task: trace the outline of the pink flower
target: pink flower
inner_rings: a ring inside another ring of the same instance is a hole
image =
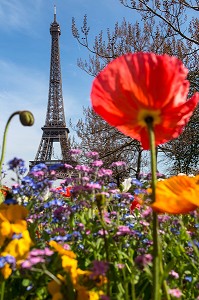
[[[180,298],[182,296],[182,292],[177,288],[175,289],[171,289],[169,290],[169,294],[173,296],[173,297]]]

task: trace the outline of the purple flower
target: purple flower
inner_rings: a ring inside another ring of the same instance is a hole
[[[150,254],[142,254],[144,255],[140,255],[135,258],[135,262],[137,266],[141,269],[145,268],[148,265],[152,262],[152,255]]]
[[[150,215],[151,215],[152,211],[152,209],[153,208],[149,207],[148,208],[144,210],[141,214],[141,217],[144,218]]]
[[[109,232],[105,230],[105,231],[102,229],[101,228],[98,232],[98,234],[103,236],[104,234],[107,235],[108,233]]]
[[[182,296],[182,292],[177,288],[175,289],[169,289],[169,291],[168,291],[170,295],[174,296],[172,297],[180,298]]]
[[[84,155],[89,158],[93,158],[97,159],[99,157],[99,153],[97,152],[88,152]]]
[[[105,295],[101,295],[100,298],[100,300],[110,300],[110,298],[109,297]]]
[[[158,215],[158,221],[161,223],[163,223],[169,220],[170,220],[170,216],[168,215]]]
[[[79,149],[71,149],[69,153],[72,155],[77,155],[82,153],[83,152]]]
[[[44,249],[35,249],[31,250],[29,254],[27,259],[22,262],[21,267],[25,269],[29,269],[33,266],[39,263],[45,263],[45,256],[49,256],[53,255],[54,252],[48,248],[47,247]]]
[[[92,166],[97,167],[101,167],[103,165],[103,161],[99,160],[95,160],[97,161],[92,162]]]
[[[7,263],[13,266],[14,269],[16,264],[16,260],[13,256],[9,255],[5,255],[7,256],[0,256],[0,268],[3,268],[5,265]]]
[[[53,251],[46,247],[45,249],[34,249],[30,251],[29,256],[44,256],[42,255],[50,256],[54,253]]]
[[[117,265],[118,269],[122,269],[126,266],[124,264],[118,263]]]
[[[25,164],[24,160],[20,159],[19,159],[15,157],[15,158],[11,160],[8,162],[9,170],[13,170],[17,168],[24,168]]]
[[[102,187],[100,184],[96,183],[87,183],[85,187],[89,189],[101,189]]]
[[[72,166],[68,164],[65,164],[63,165],[65,169],[73,169],[73,166]]]
[[[109,169],[105,169],[103,168],[98,171],[98,176],[100,177],[111,176],[113,172],[113,171]]]
[[[178,279],[179,278],[179,274],[173,270],[172,269],[169,273],[173,278]]]
[[[116,167],[114,166],[118,167],[122,166],[126,166],[126,163],[122,161],[116,161],[118,162],[113,162],[111,165],[111,167]]]
[[[142,220],[140,222],[141,225],[149,227],[148,226],[151,224],[149,222]]]
[[[124,235],[131,233],[131,231],[129,227],[128,226],[120,225],[122,226],[118,226],[118,232],[115,234],[119,236]]]
[[[107,271],[108,271],[109,265],[107,262],[95,260],[92,262],[93,266],[91,269],[92,273],[90,276],[92,278],[96,277],[97,276],[101,275],[105,276]]]
[[[89,181],[91,179],[89,177],[85,176],[83,176],[82,179],[84,181]]]
[[[80,171],[86,172],[90,172],[91,170],[91,168],[85,165],[77,165],[75,168],[75,170]]]

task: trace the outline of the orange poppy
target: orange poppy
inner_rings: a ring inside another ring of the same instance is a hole
[[[184,66],[181,61],[174,57],[166,55],[157,55],[153,53],[140,53],[133,54],[129,53],[117,58],[111,62],[98,74],[93,83],[91,93],[91,100],[94,111],[98,114],[111,125],[115,127],[124,134],[140,141],[144,149],[149,149],[149,140],[146,120],[148,117],[153,120],[153,124],[155,133],[155,141],[156,145],[166,142],[178,136],[189,119],[198,102],[199,96],[199,92],[187,101],[186,99],[189,89],[189,83],[186,79],[188,71]]]
[[[182,214],[187,213],[196,209],[199,205],[199,176],[194,177],[182,176],[176,176],[157,182],[156,187],[156,197],[155,202],[150,205],[156,212],[165,213],[178,214]]]

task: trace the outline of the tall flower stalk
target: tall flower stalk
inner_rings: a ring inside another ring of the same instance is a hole
[[[20,121],[22,125],[27,126],[32,126],[34,123],[34,118],[33,114],[29,111],[17,111],[13,113],[12,113],[7,121],[4,132],[3,137],[2,148],[0,162],[0,181],[1,183],[2,175],[2,166],[4,161],[6,146],[7,133],[8,131],[9,125],[11,121],[15,115],[19,115]]]
[[[153,300],[159,300],[161,295],[161,284],[163,287],[164,293],[167,300],[171,299],[170,298],[168,291],[167,284],[165,280],[164,279],[162,283],[163,271],[163,267],[161,251],[161,243],[159,235],[159,230],[158,215],[154,210],[153,213],[153,225],[152,223],[153,229],[153,283]],[[157,174],[156,176],[157,168],[157,159],[155,143],[155,137],[153,125],[153,118],[148,116],[145,120],[147,125],[149,137],[150,147],[151,170],[152,177],[151,182],[152,193],[151,197],[152,199],[152,203],[154,203],[156,199],[156,188]]]
[[[160,298],[160,249],[160,245],[158,229],[158,217],[156,212],[153,212],[153,265],[153,300],[159,300]],[[151,165],[152,183],[151,181],[152,189],[152,202],[155,202],[156,190],[156,179],[157,181],[156,174],[157,166],[156,155],[155,140],[155,136],[153,126],[153,118],[148,116],[145,120],[147,125],[149,137],[150,147]]]

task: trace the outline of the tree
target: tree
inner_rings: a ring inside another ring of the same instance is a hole
[[[139,142],[128,137],[119,132],[113,127],[109,126],[108,123],[103,120],[97,115],[94,112],[91,108],[84,108],[83,111],[84,116],[84,120],[79,120],[75,127],[71,122],[70,122],[77,135],[81,142],[75,144],[74,142],[73,146],[78,147],[86,152],[92,151],[94,152],[98,152],[100,158],[104,163],[103,167],[110,168],[111,164],[116,162],[120,162],[122,161],[126,163],[126,167],[122,166],[116,166],[112,167],[113,173],[113,177],[118,186],[124,178],[134,175],[137,179],[141,171],[141,167],[146,163],[146,159],[141,146]]]
[[[82,46],[87,48],[90,54],[88,61],[78,60],[78,66],[90,75],[94,76],[108,64],[113,59],[125,53],[142,51],[160,54],[166,53],[170,55],[175,55],[186,65],[189,70],[188,78],[191,84],[190,95],[194,92],[199,90],[199,56],[198,52],[199,38],[199,20],[194,16],[195,12],[199,11],[199,1],[177,1],[173,0],[165,1],[144,1],[120,0],[121,4],[141,15],[142,20],[141,24],[137,21],[133,24],[123,19],[121,25],[117,22],[112,32],[107,28],[106,37],[102,31],[96,36],[94,42],[89,40],[89,28],[87,22],[87,16],[84,17],[83,25],[79,34],[74,18],[72,21],[72,31],[73,35]],[[198,134],[196,130],[199,126],[199,109],[196,109],[191,121],[186,127],[183,133],[179,138],[159,147],[159,150],[167,157],[173,173],[182,172],[189,172],[197,167],[197,161],[199,160],[198,145],[199,145]],[[117,150],[122,146],[122,151],[126,153],[133,150],[129,146],[129,138],[122,138],[122,134],[114,130],[114,141],[118,142],[120,147],[113,147],[112,137],[111,133],[113,129],[93,113],[88,113],[84,126],[81,129],[83,130],[81,135],[82,145],[91,146],[85,136],[89,126],[98,118],[96,130],[92,134],[98,134],[103,132],[102,128],[106,127],[106,131],[110,134],[103,136],[103,143],[105,138],[109,141],[109,145],[113,148],[111,152],[104,148],[104,156],[109,153],[114,154],[117,158]],[[135,147],[134,150],[139,152],[143,149]],[[187,143],[190,139],[193,143]],[[101,145],[98,143],[98,150]],[[132,142],[131,146],[135,144]]]

